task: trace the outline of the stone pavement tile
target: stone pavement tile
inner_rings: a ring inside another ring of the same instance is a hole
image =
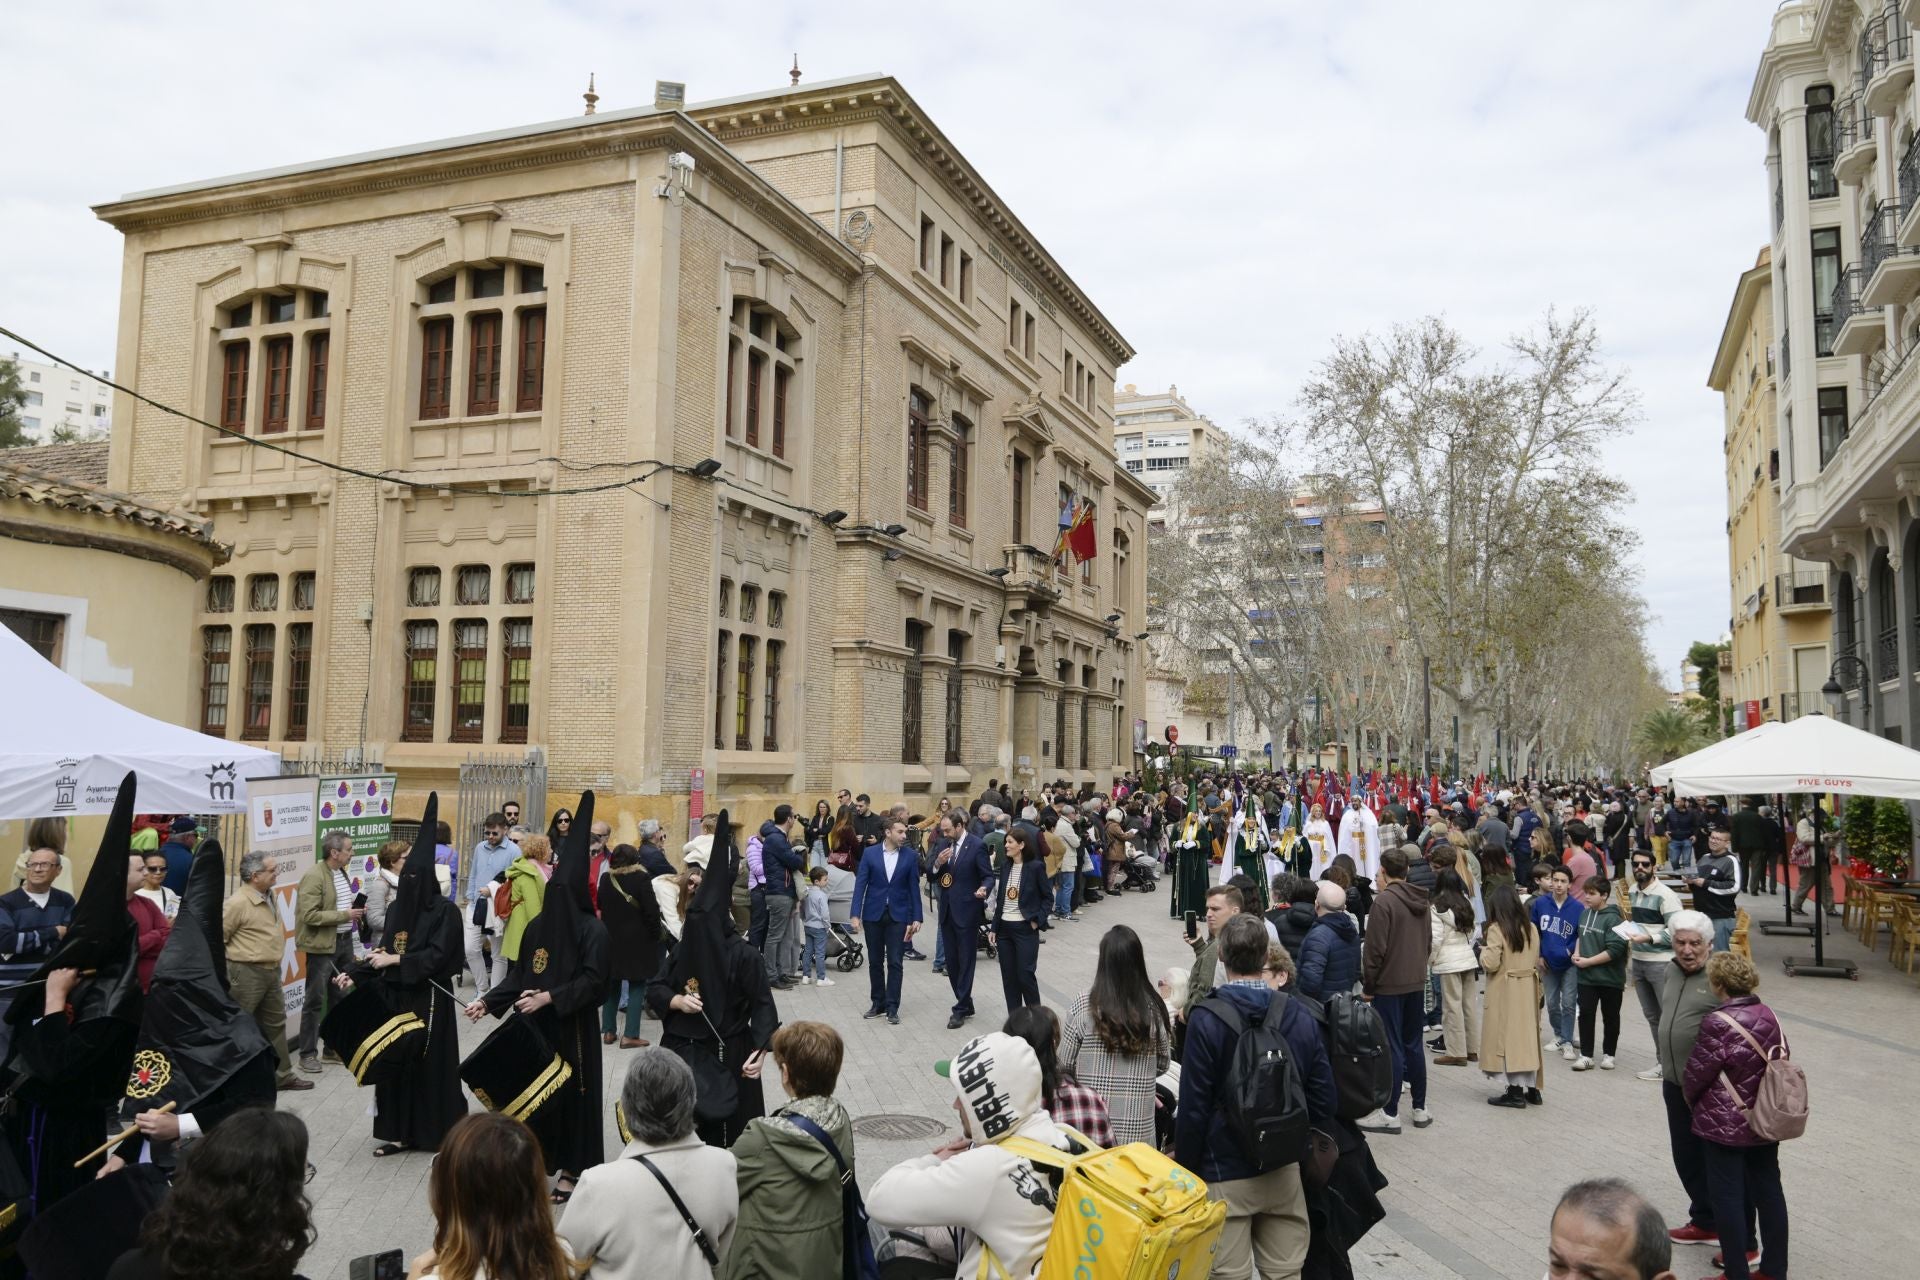
[[[1389,1214],[1353,1252],[1355,1274],[1373,1280],[1535,1280],[1544,1270],[1547,1218],[1563,1187],[1586,1176],[1624,1175],[1676,1223],[1685,1205],[1669,1161],[1659,1086],[1632,1078],[1653,1060],[1647,1028],[1630,995],[1623,1010],[1618,1071],[1573,1073],[1557,1057],[1547,1065],[1547,1105],[1520,1113],[1483,1105],[1492,1088],[1475,1068],[1430,1068],[1432,1128],[1371,1137],[1372,1148],[1391,1185],[1383,1195]],[[1861,961],[1860,982],[1784,977],[1780,957],[1810,953],[1806,939],[1770,939],[1755,932],[1762,996],[1779,1011],[1797,1059],[1808,1071],[1814,1113],[1808,1135],[1783,1147],[1782,1162],[1793,1226],[1794,1275],[1804,1280],[1851,1275],[1908,1275],[1920,1250],[1920,1216],[1886,1212],[1907,1183],[1920,1132],[1911,1093],[1920,1076],[1920,987],[1848,936],[1830,937],[1828,951]],[[939,1122],[944,1132],[926,1140],[857,1139],[856,1167],[863,1186],[899,1160],[924,1152],[956,1131],[951,1086],[931,1069],[972,1035],[996,1028],[1005,1013],[997,964],[982,957],[975,984],[976,1018],[959,1032],[946,1031],[951,988],[923,962],[906,964],[901,1026],[860,1019],[868,998],[866,971],[833,972],[833,988],[801,987],[776,995],[782,1020],[815,1019],[835,1025],[848,1044],[840,1094],[855,1116],[906,1113]],[[312,1093],[280,1096],[313,1128],[317,1241],[302,1270],[316,1280],[345,1280],[350,1258],[399,1246],[411,1256],[429,1245],[432,1225],[425,1198],[429,1157],[418,1153],[375,1161],[366,1111],[372,1096],[331,1066]],[[1090,985],[1100,936],[1116,922],[1140,932],[1151,974],[1192,961],[1163,893],[1121,895],[1087,909],[1085,920],[1053,929],[1039,955],[1043,999],[1060,1014]],[[609,1152],[617,1148],[610,1115],[631,1051],[605,1050]],[[1708,1274],[1709,1249],[1678,1249],[1681,1280]],[[471,1049],[489,1028],[462,1026],[462,1045]],[[779,1104],[778,1080],[768,1079],[769,1105]],[[1769,916],[1774,899],[1746,904]],[[642,1035],[657,1040],[658,1024],[648,1020]]]

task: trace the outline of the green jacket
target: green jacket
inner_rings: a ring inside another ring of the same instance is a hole
[[[537,864],[523,855],[508,865],[507,882],[513,889],[513,906],[504,928],[500,953],[510,961],[519,959],[519,944],[526,927],[541,911],[546,881]]]
[[[739,1214],[720,1280],[786,1280],[790,1277],[817,1277],[834,1280],[842,1274],[843,1204],[838,1165],[822,1144],[783,1117],[797,1113],[826,1131],[849,1164],[855,1159],[850,1117],[842,1105],[831,1097],[810,1097],[794,1101],[771,1116],[752,1120],[731,1150],[737,1165]]]
[[[296,945],[301,952],[331,955],[335,950],[338,926],[349,919],[348,914],[336,908],[337,897],[332,872],[323,858],[310,866],[298,884],[296,896]]]
[[[1599,910],[1583,910],[1576,937],[1576,955],[1584,958],[1606,952],[1611,958],[1608,964],[1578,968],[1576,985],[1606,988],[1623,988],[1627,969],[1628,942],[1612,930],[1624,920],[1620,907],[1609,897]]]
[[[1664,1081],[1682,1087],[1686,1067],[1698,1037],[1700,1025],[1706,1014],[1719,1007],[1721,1002],[1713,993],[1704,968],[1692,974],[1686,973],[1676,961],[1669,965],[1661,991],[1661,1013],[1655,1042]]]
[[[1190,940],[1190,944],[1195,950],[1196,958],[1191,970],[1186,1002],[1183,1014],[1189,1018],[1199,1003],[1211,994],[1218,977],[1218,938],[1214,935]]]

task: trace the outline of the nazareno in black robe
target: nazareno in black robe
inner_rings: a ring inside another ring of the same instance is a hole
[[[549,1105],[552,1114],[537,1121],[547,1172],[575,1175],[605,1161],[599,1010],[608,988],[610,974],[607,930],[589,908],[588,875],[593,792],[583,793],[538,916],[528,926],[519,957],[504,980],[483,997],[489,1013],[504,1015],[522,992],[548,991],[552,1003],[528,1015],[533,1023],[572,1071]]]

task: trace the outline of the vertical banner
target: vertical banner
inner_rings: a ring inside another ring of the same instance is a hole
[[[318,820],[312,855],[319,858],[320,841],[332,832],[345,832],[353,841],[353,853],[346,870],[355,896],[363,892],[365,884],[378,872],[377,851],[391,838],[394,774],[321,777],[319,784]]]
[[[249,822],[249,851],[265,854],[275,873],[272,896],[283,930],[281,976],[283,995],[290,1020],[297,1018],[304,997],[305,971],[304,957],[295,946],[295,897],[298,881],[312,860],[317,838],[317,778],[313,776],[272,776],[247,779]]]

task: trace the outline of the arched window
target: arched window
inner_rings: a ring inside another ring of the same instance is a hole
[[[289,289],[255,294],[228,304],[221,312],[213,403],[218,424],[229,432],[260,435],[325,429],[332,316],[328,292],[316,289]]]
[[[417,416],[421,421],[538,412],[543,408],[547,325],[544,268],[538,265],[509,263],[460,267],[424,284],[419,323]]]

